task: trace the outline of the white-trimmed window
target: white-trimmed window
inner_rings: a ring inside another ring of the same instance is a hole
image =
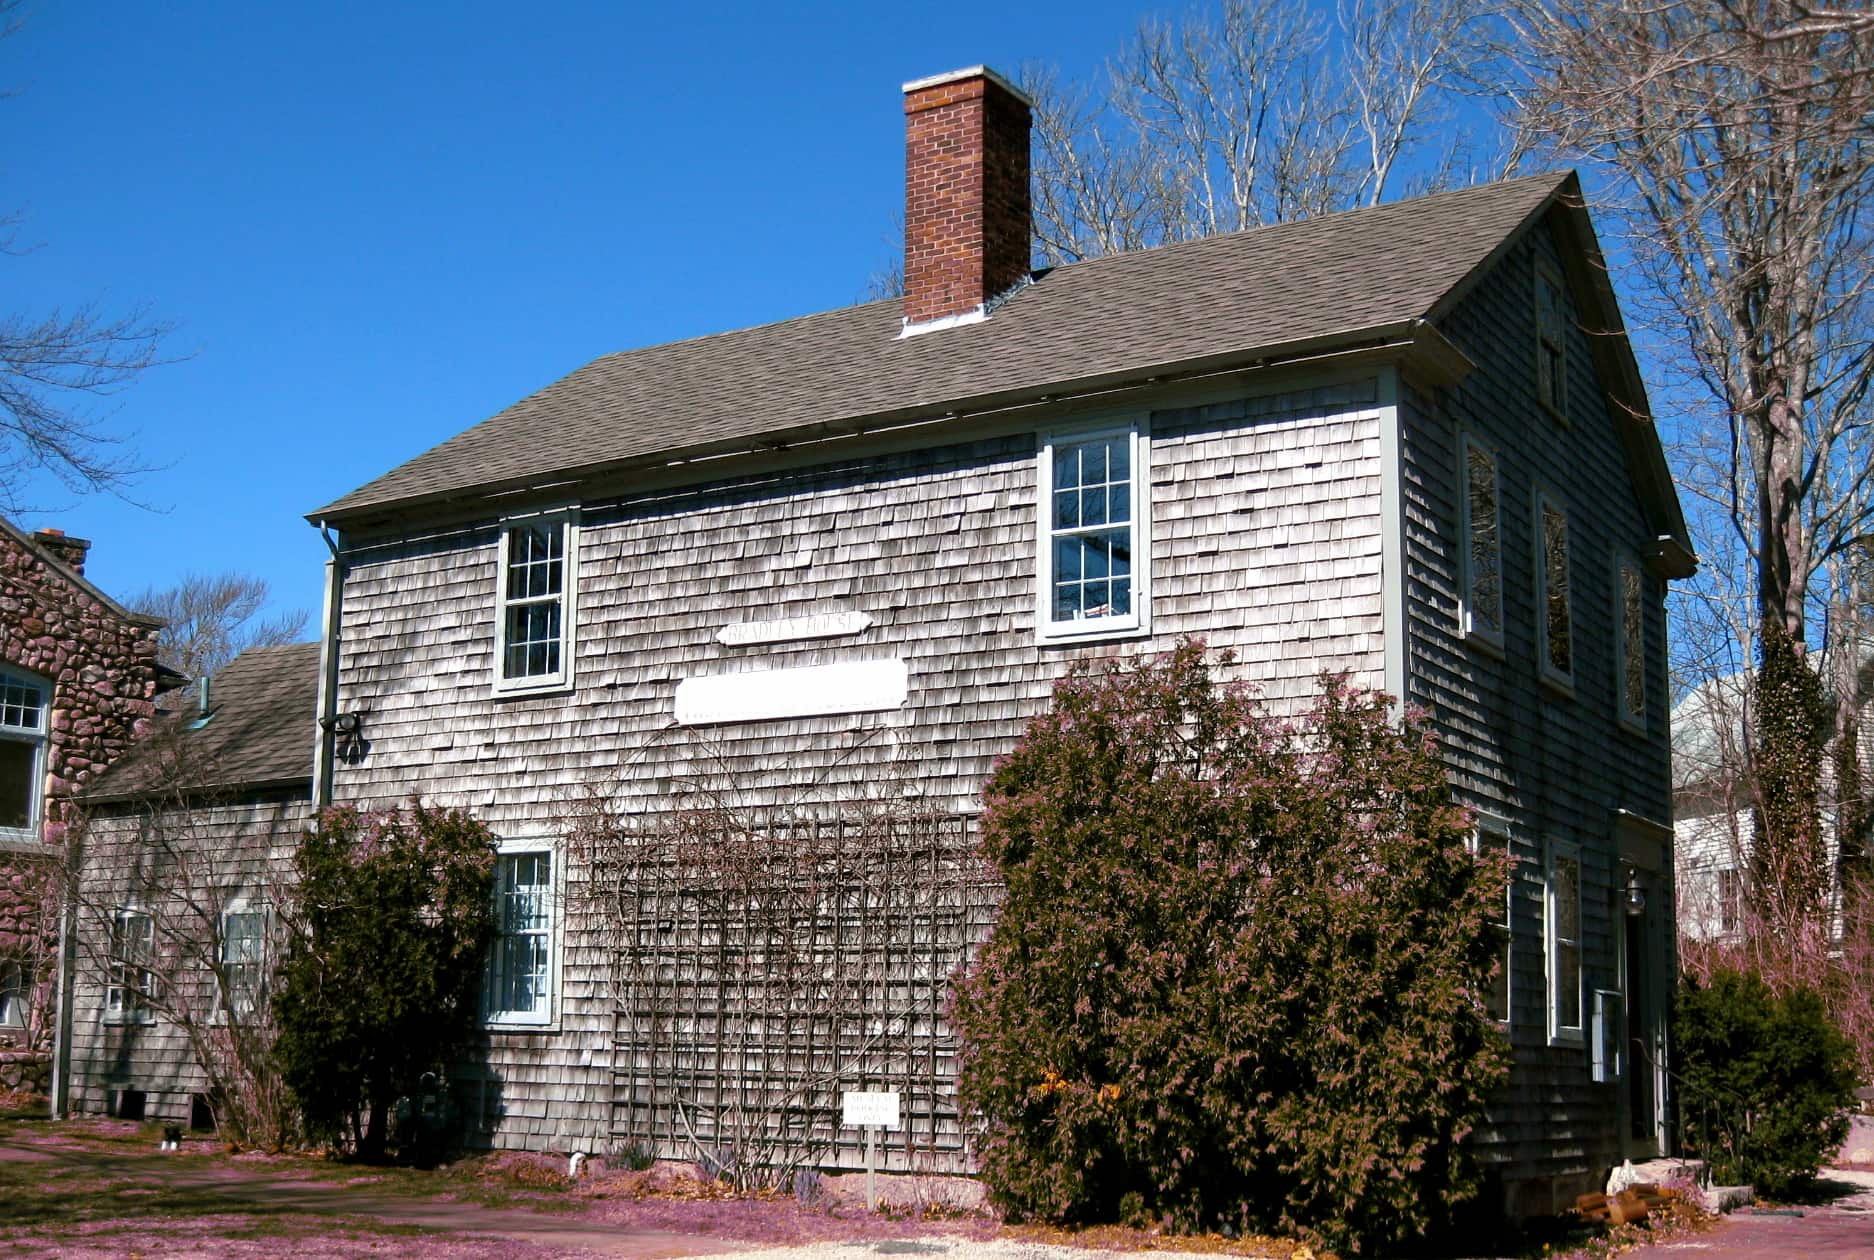
[[[1721,933],[1728,937],[1741,929],[1743,896],[1741,875],[1737,868],[1719,868],[1716,874],[1718,905],[1718,926]]]
[[[1644,643],[1644,578],[1637,563],[1623,557],[1616,563],[1616,589],[1618,625],[1616,682],[1619,693],[1619,714],[1622,724],[1644,732],[1646,719],[1646,657]]]
[[[1551,1042],[1576,1042],[1583,1038],[1583,1014],[1581,877],[1579,849],[1570,843],[1549,840],[1545,876],[1545,954],[1548,990],[1548,1029]]]
[[[536,843],[505,843],[496,858],[496,903],[497,935],[490,954],[484,985],[484,1017],[489,1024],[545,1025],[553,1021],[557,965],[556,936],[558,900],[552,847]]]
[[[1573,685],[1573,655],[1569,520],[1565,509],[1548,495],[1539,493],[1536,498],[1536,558],[1541,594],[1537,620],[1540,669],[1543,679],[1566,689]]]
[[[125,906],[112,914],[108,972],[104,1014],[108,1022],[148,1022],[154,1018],[151,1004],[155,991],[155,976],[151,968],[154,952],[154,924],[151,914]]]
[[[572,681],[572,654],[575,613],[577,526],[569,514],[559,513],[510,522],[500,536],[498,570],[495,681],[496,690],[528,690],[563,687]]]
[[[1149,439],[1141,424],[1045,435],[1040,449],[1038,625],[1043,639],[1069,639],[1146,630],[1149,622]]]
[[[269,963],[268,936],[268,915],[265,907],[232,908],[221,915],[219,954],[225,1008],[241,1018],[251,1015],[266,1004]]]
[[[1536,381],[1538,401],[1558,418],[1565,419],[1567,398],[1566,383],[1567,368],[1566,337],[1568,323],[1566,290],[1559,272],[1547,260],[1539,259],[1535,269],[1535,290],[1537,345]]]
[[[1460,442],[1463,485],[1460,553],[1464,602],[1462,613],[1464,633],[1493,646],[1502,646],[1503,626],[1499,474],[1495,453],[1467,433]]]
[[[0,839],[38,840],[43,806],[44,764],[50,686],[42,680],[10,670],[0,670]]]
[[[0,960],[0,1028],[23,1028],[27,1022],[30,994],[24,967],[18,960]]]
[[[1511,1019],[1513,920],[1515,877],[1514,849],[1508,824],[1504,819],[1491,815],[1479,815],[1471,840],[1473,852],[1502,854],[1508,859],[1509,873],[1506,877],[1502,906],[1502,915],[1494,927],[1499,935],[1499,968],[1484,996],[1485,1011],[1499,1023],[1508,1024]]]

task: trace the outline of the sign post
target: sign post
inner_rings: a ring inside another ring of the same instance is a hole
[[[863,1126],[866,1131],[866,1199],[869,1213],[877,1211],[876,1176],[876,1148],[878,1132],[882,1129],[896,1130],[900,1128],[899,1094],[895,1091],[846,1091],[843,1095],[843,1123],[848,1126]]]

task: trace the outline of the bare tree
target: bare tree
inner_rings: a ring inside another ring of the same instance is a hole
[[[227,573],[212,575],[188,574],[172,587],[146,589],[128,601],[133,610],[160,618],[166,623],[159,636],[159,658],[191,678],[213,674],[248,648],[280,645],[298,641],[309,619],[304,609],[262,616],[271,591],[267,580],[249,575]]]
[[[147,369],[164,361],[161,345],[172,326],[139,310],[115,316],[89,303],[64,311],[0,314],[0,509],[13,514],[25,509],[36,478],[48,474],[73,492],[120,491],[142,470],[121,435],[110,431],[99,405],[122,391]],[[18,31],[17,0],[0,0],[0,41]],[[21,248],[12,219],[0,222],[0,253],[17,253]]]
[[[1512,11],[1518,123],[1544,149],[1593,163],[1600,207],[1622,234],[1643,316],[1675,377],[1671,396],[1708,422],[1695,428],[1685,480],[1708,548],[1714,528],[1727,531],[1746,560],[1758,680],[1779,680],[1754,703],[1751,764],[1759,823],[1755,846],[1772,867],[1809,870],[1819,861],[1822,746],[1827,728],[1811,720],[1810,625],[1841,565],[1874,527],[1867,396],[1874,375],[1873,238],[1865,226],[1874,184],[1874,43],[1858,17],[1813,9],[1796,0],[1522,0]]]
[[[1466,146],[1450,142],[1460,58],[1477,18],[1472,0],[1343,0],[1333,21],[1300,0],[1225,0],[1214,12],[1195,11],[1177,22],[1147,19],[1095,84],[1064,84],[1045,67],[1026,67],[1022,76],[1037,105],[1034,198],[1038,253],[1051,264],[1286,221],[1386,200],[1403,187],[1420,192],[1450,186],[1462,179]],[[1435,134],[1439,149],[1427,166],[1420,162]]]

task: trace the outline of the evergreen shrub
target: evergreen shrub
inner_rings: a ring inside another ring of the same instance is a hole
[[[1201,644],[1188,641],[1160,660],[1075,669],[986,784],[982,846],[1007,886],[997,926],[956,988],[953,1014],[963,1042],[959,1084],[963,1106],[984,1119],[983,1174],[992,1199],[1009,1217],[1069,1223],[1118,1219],[1182,1230],[1285,1230],[1349,1252],[1395,1246],[1429,1233],[1482,1184],[1469,1136],[1507,1070],[1507,1047],[1480,1004],[1498,957],[1506,868],[1469,850],[1469,818],[1451,803],[1435,745],[1417,721],[1391,722],[1388,698],[1324,677],[1322,698],[1298,723],[1279,722],[1244,689],[1216,682]]]

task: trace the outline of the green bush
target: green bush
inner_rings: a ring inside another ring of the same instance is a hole
[[[1755,973],[1720,969],[1704,984],[1684,976],[1674,1003],[1674,1031],[1680,1087],[1679,1103],[1685,1152],[1708,1161],[1714,1180],[1726,1184],[1751,1184],[1766,1196],[1779,1197],[1801,1190],[1845,1138],[1856,1083],[1854,1047],[1828,1020],[1821,997],[1812,989],[1798,986],[1779,996]]]
[[[476,1033],[484,954],[494,932],[494,836],[463,810],[428,807],[416,800],[408,808],[366,813],[346,806],[326,809],[296,852],[297,890],[273,1007],[278,1029],[276,1051],[285,1081],[298,1101],[309,1136],[351,1148],[368,1160],[384,1156],[394,1101],[419,1094],[422,1075],[458,1055]]]
[[[959,1086],[963,1105],[986,1119],[982,1171],[993,1201],[1010,1217],[1079,1223],[1117,1218],[1181,1229],[1288,1229],[1345,1251],[1396,1244],[1430,1232],[1482,1183],[1466,1139],[1507,1069],[1507,1047],[1479,1006],[1495,957],[1506,869],[1467,851],[1468,818],[1450,803],[1443,766],[1422,730],[1389,722],[1387,699],[1328,678],[1315,710],[1293,727],[1275,720],[1243,691],[1214,683],[1201,645],[1187,642],[1163,660],[1072,672],[986,784],[982,843],[1008,892],[994,931],[956,988],[953,1014],[963,1041]]]

